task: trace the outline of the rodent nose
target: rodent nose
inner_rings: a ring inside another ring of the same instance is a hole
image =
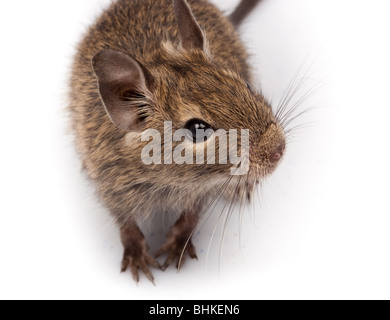
[[[270,152],[270,158],[271,162],[276,162],[280,161],[284,153],[285,149],[285,142],[281,142],[274,150]]]

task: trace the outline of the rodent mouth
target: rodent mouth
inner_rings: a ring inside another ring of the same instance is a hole
[[[250,169],[248,173],[248,176],[252,177],[257,180],[257,184],[260,183],[260,180],[270,175],[275,171],[278,166],[278,163],[275,163],[266,161],[260,164],[258,163],[251,163]]]

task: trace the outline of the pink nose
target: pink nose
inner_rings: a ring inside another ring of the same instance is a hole
[[[274,150],[270,152],[270,159],[272,162],[276,162],[280,161],[284,153],[285,149],[285,142],[283,142],[279,144]]]

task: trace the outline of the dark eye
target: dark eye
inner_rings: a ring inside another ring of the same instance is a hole
[[[246,85],[249,90],[253,93],[253,91],[250,84],[247,82],[246,81]]]
[[[185,129],[189,130],[189,134],[190,134],[189,138],[192,139],[194,143],[202,142],[206,140],[210,137],[212,133],[209,129],[211,129],[210,125],[204,121],[199,119],[193,119],[189,121],[185,124]]]

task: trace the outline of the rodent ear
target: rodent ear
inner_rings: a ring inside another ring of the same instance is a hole
[[[205,41],[203,32],[196,20],[191,9],[188,4],[186,0],[173,0],[173,4],[175,13],[176,22],[177,22],[183,48],[188,50],[193,48],[204,50]]]
[[[104,50],[93,58],[92,65],[98,81],[99,92],[105,108],[112,122],[120,128],[126,130],[135,130],[139,128],[139,124],[144,120],[145,116],[142,116],[142,108],[150,104],[146,96],[148,91],[146,84],[145,75],[140,65],[133,59],[127,55],[121,52],[112,50]]]

